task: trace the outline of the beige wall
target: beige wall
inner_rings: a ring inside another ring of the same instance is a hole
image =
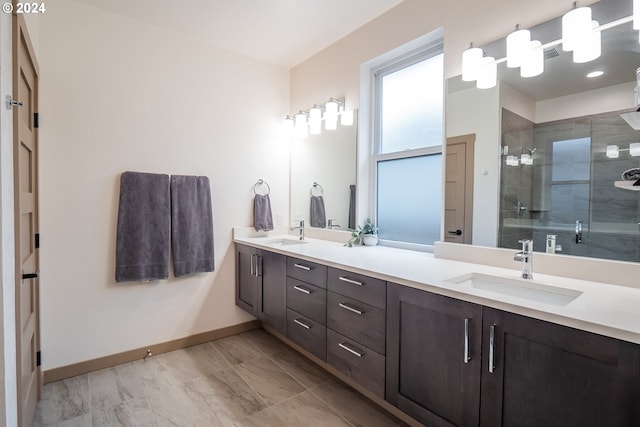
[[[40,141],[42,333],[43,365],[45,370],[235,324],[251,319],[234,305],[234,259],[231,234],[233,225],[251,225],[251,188],[260,177],[270,183],[274,219],[279,212],[288,220],[289,148],[280,136],[281,119],[289,109],[289,71],[186,39],[175,33],[128,20],[69,0],[58,0],[39,24],[39,58],[41,70],[41,137]],[[114,283],[115,235],[120,173],[127,170],[174,174],[205,175],[211,178],[215,231],[216,272],[152,283]]]

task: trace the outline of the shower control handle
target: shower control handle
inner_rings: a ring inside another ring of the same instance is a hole
[[[458,236],[462,235],[462,230],[458,229],[454,231],[448,231],[449,234],[453,234]]]
[[[578,220],[577,222],[576,220],[575,231],[575,243],[577,244],[581,244],[582,242],[582,221]]]

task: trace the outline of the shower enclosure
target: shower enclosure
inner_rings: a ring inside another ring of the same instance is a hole
[[[503,150],[501,166],[499,234],[498,243],[500,247],[519,249],[518,239],[533,238],[535,251],[546,251],[547,235],[556,236],[556,253],[630,261],[640,261],[640,190],[640,186],[632,186],[633,182],[623,182],[622,174],[631,169],[640,167],[640,157],[630,155],[637,153],[629,148],[630,144],[640,142],[640,131],[635,131],[615,112],[536,124],[503,108],[502,113],[502,144]]]

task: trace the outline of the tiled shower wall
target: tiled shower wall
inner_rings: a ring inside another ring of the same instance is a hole
[[[501,203],[499,241],[501,247],[518,248],[518,239],[533,238],[535,250],[544,251],[547,234],[557,234],[557,243],[565,254],[631,261],[640,261],[640,192],[616,188],[613,182],[621,180],[621,174],[628,169],[640,167],[640,157],[631,157],[627,150],[631,142],[640,142],[640,131],[635,131],[615,112],[539,124],[535,124],[507,110],[503,110],[502,123],[502,145],[509,145],[509,154],[520,154],[521,147],[535,147],[534,165],[507,166],[503,155],[501,175]],[[621,150],[619,159],[606,158],[606,145],[618,145]],[[576,221],[582,221],[582,243],[576,243]],[[529,208],[518,217],[514,204],[519,200]]]

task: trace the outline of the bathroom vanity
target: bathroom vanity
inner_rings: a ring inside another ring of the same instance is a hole
[[[238,232],[234,239],[236,243],[237,305],[262,320],[265,326],[314,356],[317,362],[343,374],[346,378],[428,426],[640,426],[640,309],[640,289],[541,275],[534,281],[521,281],[517,271],[437,258],[429,254],[384,247],[345,248],[339,243],[316,240],[298,241],[286,236],[244,237]]]

